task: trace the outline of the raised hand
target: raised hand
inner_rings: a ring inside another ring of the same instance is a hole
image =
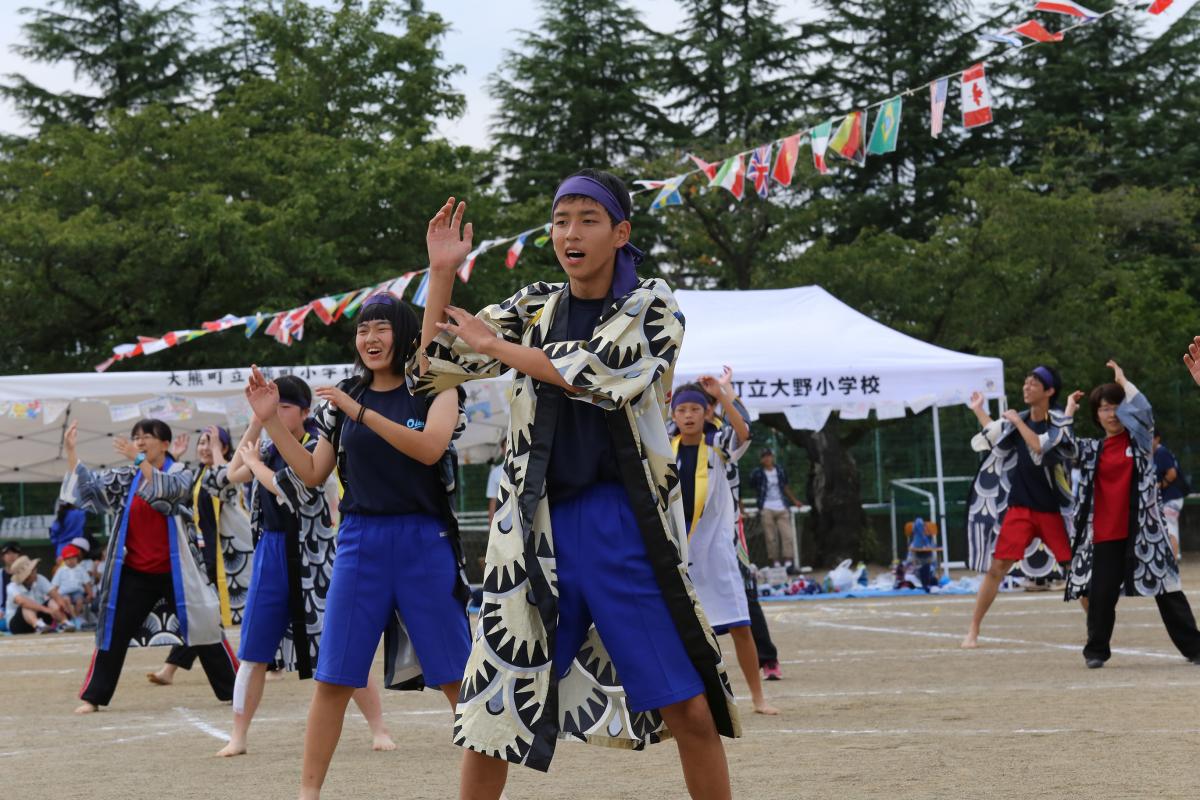
[[[116,436],[113,440],[113,449],[120,455],[130,460],[135,460],[139,452],[136,446],[127,438],[123,436]]]
[[[437,322],[437,326],[440,330],[449,332],[461,339],[470,347],[478,353],[485,353],[488,346],[497,339],[496,332],[490,327],[472,314],[461,308],[448,305],[445,310],[450,322]]]
[[[243,462],[249,465],[260,462],[259,446],[257,440],[248,440],[239,447],[239,452]]]
[[[78,437],[78,421],[71,422],[64,434],[63,441],[66,459],[70,468],[73,470],[78,461],[77,449]]]
[[[725,364],[721,376],[717,379],[719,383],[727,385],[732,385],[733,369],[729,366]]]
[[[245,391],[246,398],[257,419],[264,424],[276,417],[279,401],[278,389],[274,383],[266,379],[256,365],[252,365],[251,372]]]
[[[473,241],[473,224],[468,222],[464,227],[462,221],[466,208],[466,202],[459,202],[455,208],[455,198],[450,197],[428,224],[426,240],[430,269],[436,274],[456,271],[471,250]]]
[[[1197,385],[1200,386],[1200,336],[1196,336],[1191,344],[1188,345],[1188,353],[1184,355],[1184,362]]]
[[[1114,360],[1111,359],[1106,362],[1106,366],[1110,368],[1114,371],[1114,381],[1123,387],[1126,383],[1126,377],[1124,371]]]
[[[345,392],[335,386],[323,386],[315,389],[314,393],[320,398],[329,402],[349,417],[356,419],[361,407],[359,403],[352,398]]]
[[[186,454],[188,450],[190,442],[190,435],[186,433],[180,433],[174,439],[169,448],[169,452],[173,459],[178,460],[182,459]]]
[[[1011,408],[1004,411],[1003,416],[1004,419],[1015,426],[1021,422],[1020,413],[1014,409]]]
[[[1073,417],[1078,409],[1080,401],[1084,397],[1084,392],[1081,390],[1077,390],[1068,396],[1068,399],[1064,411],[1068,417]]]
[[[968,406],[970,409],[976,412],[980,412],[984,409],[985,399],[984,395],[978,391],[974,391],[970,396]]]

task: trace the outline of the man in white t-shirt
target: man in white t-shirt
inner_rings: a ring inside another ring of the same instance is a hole
[[[768,562],[795,561],[795,533],[790,506],[801,505],[792,492],[784,468],[776,464],[773,450],[764,447],[760,455],[760,466],[752,472],[751,481],[757,490],[758,507],[766,545]]]
[[[68,604],[47,578],[37,573],[38,560],[22,556],[13,562],[9,570],[12,576],[7,588],[5,616],[9,632],[15,634],[42,632],[54,629],[50,625],[67,623],[69,615],[66,611]]]

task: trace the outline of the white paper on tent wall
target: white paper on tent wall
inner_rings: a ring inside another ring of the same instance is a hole
[[[53,423],[68,409],[70,405],[69,401],[57,400],[49,400],[42,403],[43,421],[44,425],[49,425]]]
[[[819,430],[823,428],[833,410],[832,406],[814,405],[785,408],[784,413],[791,427],[795,430]]]
[[[879,420],[896,419],[902,418],[906,416],[906,408],[903,402],[878,401],[875,405],[876,418]]]
[[[141,409],[139,404],[109,404],[108,409],[109,409],[110,417],[113,422],[120,422],[124,421],[135,420],[141,417]]]
[[[197,398],[194,400],[196,411],[200,413],[225,414],[227,405],[226,398],[216,397],[218,398]]]
[[[223,403],[224,406],[223,411],[226,417],[229,428],[244,428],[249,426],[251,414],[251,410],[244,397],[235,396],[224,398]]]
[[[167,421],[182,421],[190,419],[193,415],[193,405],[187,398],[176,395],[167,395],[144,401],[138,405],[142,416]]]

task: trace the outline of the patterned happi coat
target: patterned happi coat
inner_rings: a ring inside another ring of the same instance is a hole
[[[975,451],[988,453],[980,467],[968,496],[968,537],[969,553],[968,566],[980,572],[988,570],[1007,508],[1011,484],[1009,475],[1017,466],[1018,448],[1027,446],[1014,425],[1001,419],[994,421],[972,439],[971,444]],[[1071,418],[1056,409],[1049,409],[1049,429],[1041,435],[1042,455],[1032,454],[1034,463],[1042,466],[1046,479],[1057,493],[1068,530],[1072,496],[1068,470],[1077,452]],[[1013,567],[1027,577],[1040,577],[1050,574],[1056,566],[1053,556],[1036,537],[1026,550],[1025,558]],[[1021,418],[1028,423],[1030,411],[1021,411]]]
[[[202,467],[197,479],[199,485],[193,488],[193,505],[199,502],[214,502],[221,548],[220,570],[223,574],[225,590],[221,595],[223,621],[233,626],[241,623],[253,570],[254,542],[251,533],[250,515],[243,504],[240,486],[230,483],[226,476],[228,466]],[[193,508],[193,519],[197,512]],[[228,620],[224,619],[228,610]]]
[[[592,402],[605,410],[624,484],[670,612],[689,655],[702,678],[718,731],[725,736],[740,736],[740,726],[720,650],[686,574],[686,538],[675,459],[667,432],[665,394],[684,333],[684,320],[665,281],[649,278],[604,311],[590,340],[549,342],[553,328],[565,329],[568,294],[565,284],[534,283],[502,303],[484,308],[477,316],[508,341],[544,350],[564,380],[583,391],[568,398],[563,390],[518,373],[512,393],[510,426],[497,506],[489,537],[480,616],[455,715],[453,742],[475,751],[546,771],[558,736],[635,750],[671,736],[657,710],[630,713],[618,673],[593,626],[566,676],[560,682],[551,667],[558,614],[554,541],[544,484],[556,416],[560,402]],[[461,340],[444,333],[428,347],[429,370],[414,381],[418,392],[437,392],[471,379],[499,375],[505,366],[472,350]]]
[[[318,660],[320,636],[323,630],[325,604],[331,577],[335,546],[336,530],[324,487],[308,488],[295,474],[291,467],[285,467],[275,472],[274,483],[279,492],[278,496],[263,488],[256,478],[251,484],[251,508],[250,527],[256,541],[262,536],[263,503],[277,503],[297,519],[297,530],[300,603],[302,607],[309,654],[307,662],[302,664],[298,656],[291,623],[287,626],[276,654],[276,666],[289,671],[301,671],[301,677],[309,677]],[[228,482],[227,470],[221,468],[212,483],[223,491],[239,488]],[[270,456],[271,442],[259,442],[260,458],[266,463]],[[311,451],[316,447],[316,439],[311,439],[304,445]]]
[[[153,470],[150,480],[140,480],[136,491],[154,510],[168,517],[171,569],[176,594],[174,607],[160,599],[131,640],[132,645],[199,645],[220,643],[223,639],[217,593],[207,577],[202,560],[193,542],[190,500],[196,472],[183,463],[168,460],[167,471]],[[114,518],[99,596],[99,615],[96,633],[96,647],[101,650],[109,650],[121,574],[124,565],[127,501],[140,468],[129,466],[93,471],[80,463],[64,479],[60,492],[60,499],[95,513],[112,513]]]
[[[1152,458],[1153,412],[1149,402],[1131,382],[1125,384],[1126,397],[1116,410],[1117,418],[1129,432],[1134,462],[1129,515],[1131,536],[1127,539],[1128,558],[1133,561],[1133,582],[1125,581],[1125,595],[1153,596],[1181,590],[1179,571],[1159,508],[1156,472]],[[1081,475],[1076,494],[1077,500],[1073,554],[1065,595],[1066,601],[1087,596],[1092,577],[1095,479],[1105,439],[1080,439],[1077,462]]]

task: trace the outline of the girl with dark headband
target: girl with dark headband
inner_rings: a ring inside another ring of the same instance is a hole
[[[384,292],[368,298],[359,313],[355,339],[356,375],[338,386],[317,388],[316,393],[323,401],[313,412],[319,438],[312,449],[304,447],[281,420],[279,382],[268,382],[254,366],[246,393],[253,410],[299,483],[311,488],[321,487],[336,468],[342,489],[341,519],[315,674],[317,684],[307,720],[300,798],[317,798],[340,734],[346,707],[355,690],[366,686],[381,634],[385,634],[386,686],[397,689],[440,688],[452,705],[457,696],[470,645],[466,605],[469,598],[457,525],[449,500],[456,474],[450,440],[466,425],[459,391],[436,392],[432,399],[413,396],[405,382],[406,365],[415,360],[419,327],[411,309]]]
[[[630,200],[623,183],[608,173],[586,169],[561,183],[551,208],[552,242],[567,282],[535,283],[474,316],[450,304],[455,271],[471,248],[472,228],[462,225],[465,204],[446,203],[430,222],[427,234],[431,273],[422,337],[428,365],[417,381],[417,392],[436,393],[470,380],[516,370],[503,472],[487,550],[480,622],[457,705],[453,742],[465,748],[461,797],[494,799],[502,794],[509,762],[547,770],[559,737],[633,749],[672,736],[677,740],[686,783],[693,797],[729,798],[728,770],[720,735],[739,736],[739,724],[719,646],[697,603],[685,564],[686,534],[674,457],[665,422],[666,395],[683,334],[683,319],[670,288],[659,278],[639,279],[635,270],[643,255],[630,242]]]
[[[985,409],[982,393],[974,392],[969,402],[983,430],[971,440],[974,451],[987,453],[968,496],[969,565],[985,574],[980,586],[970,628],[961,646],[967,649],[977,648],[981,623],[997,594],[1004,577],[1040,541],[1053,555],[1054,560],[1064,567],[1072,555],[1064,518],[1071,508],[1072,494],[1068,470],[1077,453],[1071,418],[1060,410],[1061,379],[1055,369],[1038,365],[1026,377],[1022,390],[1027,410],[1019,413],[1011,408],[1004,412],[1002,419],[993,421]]]
[[[1159,508],[1157,483],[1152,454],[1153,411],[1149,402],[1114,361],[1106,363],[1114,371],[1114,382],[1095,387],[1089,395],[1093,423],[1104,432],[1104,439],[1080,438],[1077,465],[1080,471],[1075,519],[1074,555],[1068,577],[1065,600],[1081,599],[1087,611],[1087,640],[1083,653],[1087,668],[1102,668],[1111,656],[1110,643],[1116,616],[1116,606],[1121,595],[1154,597],[1164,626],[1173,643],[1185,658],[1200,666],[1200,636],[1191,607],[1181,588],[1179,571]],[[1066,404],[1066,415],[1073,416],[1084,393],[1075,391]]]

